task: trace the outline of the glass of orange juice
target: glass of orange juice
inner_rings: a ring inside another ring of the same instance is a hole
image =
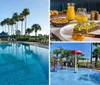
[[[67,19],[70,20],[74,20],[75,18],[75,4],[73,3],[68,3],[67,11],[66,16]]]
[[[76,19],[79,24],[80,22],[80,24],[88,21],[88,17],[86,11],[87,10],[83,8],[79,8],[76,14]]]

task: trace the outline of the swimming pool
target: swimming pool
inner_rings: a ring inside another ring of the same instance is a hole
[[[31,45],[18,43],[0,43],[0,85],[48,85],[49,78],[48,77],[48,71],[49,73],[48,69],[49,65],[48,67],[48,49],[43,48]]]
[[[51,85],[96,85],[100,84],[100,72],[95,71],[97,70],[92,70],[84,68],[79,68],[78,72],[76,73],[74,73],[74,68],[65,68],[67,69],[56,71],[58,72],[51,72],[50,77],[51,75],[50,81],[51,79]]]

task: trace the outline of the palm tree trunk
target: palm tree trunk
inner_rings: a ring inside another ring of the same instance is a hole
[[[95,67],[97,67],[98,56],[97,58],[96,56],[95,61]]]
[[[13,26],[11,24],[11,38],[12,36]]]
[[[13,30],[13,37],[14,35],[14,28],[12,24]]]
[[[17,32],[17,21],[15,25],[16,30]]]
[[[12,24],[12,38],[14,38],[14,28]]]
[[[18,29],[18,21],[17,23],[17,31]]]
[[[35,32],[35,36],[37,36],[37,32]]]
[[[35,38],[37,42],[37,32],[35,32]]]
[[[56,54],[57,59],[58,58],[58,54]]]
[[[2,26],[3,31],[2,29],[3,32],[4,30],[4,26]]]
[[[16,29],[17,31],[16,27],[17,28],[15,23],[15,36],[16,34]]]
[[[15,32],[16,28],[14,27],[13,28],[14,34],[15,36]],[[15,24],[13,25],[15,26]]]
[[[23,20],[21,23],[21,33],[23,36]]]
[[[66,56],[66,61],[67,63],[68,59]]]
[[[30,36],[30,33],[28,33],[28,36]]]
[[[18,29],[18,22],[16,22],[15,26],[16,24],[16,32]]]
[[[5,26],[5,33],[6,31],[6,24]]]
[[[9,30],[9,24],[8,26],[8,35],[10,35],[10,30],[9,32],[10,28]]]
[[[27,21],[27,17],[25,15],[25,31],[26,31],[26,27]],[[26,32],[24,33],[26,34]]]

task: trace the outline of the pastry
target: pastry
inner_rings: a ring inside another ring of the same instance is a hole
[[[53,10],[54,16],[58,16],[59,12],[57,10]]]
[[[51,22],[54,23],[59,24],[63,24],[68,23],[68,20],[65,18],[59,18],[57,19],[52,19]]]
[[[84,41],[84,36],[80,33],[76,33],[72,35],[72,39],[78,41]]]

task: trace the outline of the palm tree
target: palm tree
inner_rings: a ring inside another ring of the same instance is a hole
[[[16,30],[18,30],[18,28],[19,16],[17,12],[13,14],[12,19],[14,19],[14,22],[17,22],[15,23],[16,25]]]
[[[50,52],[50,57],[53,57],[54,59],[54,53],[52,52]]]
[[[61,46],[59,50],[61,51],[61,52],[62,54],[64,50]]]
[[[6,19],[2,20],[4,21],[5,29],[5,33],[6,31],[6,27],[7,23]]]
[[[4,21],[1,21],[0,25],[2,26],[3,32],[4,30]]]
[[[14,19],[12,18],[10,19],[11,31],[11,35],[14,35],[14,30],[13,26],[15,23]]]
[[[93,55],[92,50],[92,45],[96,46],[97,48],[99,44],[100,46],[100,43],[91,43],[91,65],[92,63],[92,53]]]
[[[61,58],[65,58],[65,56],[63,52],[60,56]]]
[[[94,54],[99,52],[98,47],[100,44],[100,43],[93,43],[93,45],[97,48],[92,52],[93,54],[94,59],[95,57],[95,66],[97,66],[98,57],[100,56],[96,56],[99,55],[97,54],[98,55]]]
[[[64,52],[63,54],[64,50],[61,46],[60,49],[59,49],[61,53],[60,57],[63,58],[64,58]]]
[[[9,27],[10,23],[10,18],[8,18],[7,17],[6,22],[8,26],[8,34],[10,33],[9,30],[10,31]]]
[[[41,30],[41,26],[38,24],[33,24],[31,28],[33,28],[31,29],[35,32],[35,36],[37,40],[37,31],[40,30]]]
[[[25,32],[25,33],[29,35],[33,30],[31,28],[27,28]]]
[[[60,50],[56,49],[54,50],[53,51],[53,52],[56,56],[58,59],[58,55],[62,52]]]
[[[15,33],[18,37],[21,33],[20,30],[16,30]]]
[[[21,22],[21,33],[23,36],[23,25],[24,17],[22,13],[20,13],[19,18],[19,19]]]
[[[66,59],[67,62],[69,58],[69,57],[71,54],[70,55],[70,50],[63,50],[61,56],[65,57]]]
[[[97,67],[98,58],[100,58],[100,47],[96,47],[98,48],[94,49],[93,54],[94,59],[95,57],[95,67]]]
[[[25,19],[25,31],[27,27],[27,25],[26,27],[27,23],[27,17],[30,13],[29,9],[27,8],[25,8],[22,12],[23,15]]]
[[[93,43],[94,46],[98,47],[100,44],[100,43]]]

